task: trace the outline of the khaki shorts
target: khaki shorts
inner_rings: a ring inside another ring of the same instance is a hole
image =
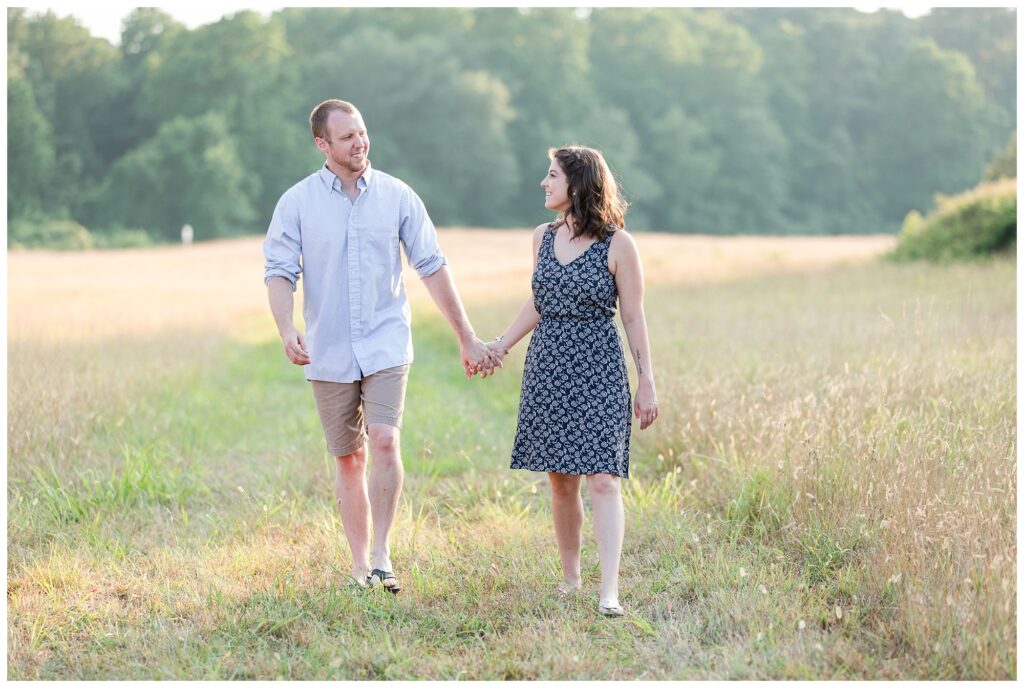
[[[364,445],[367,437],[367,426],[376,422],[400,428],[409,369],[409,363],[379,371],[352,383],[342,383],[312,380],[314,396],[330,454],[334,456],[343,456],[353,453]]]

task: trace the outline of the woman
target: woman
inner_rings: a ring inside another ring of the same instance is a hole
[[[511,468],[548,472],[551,487],[554,525],[564,579],[557,589],[566,596],[579,590],[581,583],[580,556],[583,509],[581,486],[586,475],[593,509],[594,531],[601,560],[600,612],[608,617],[624,615],[618,600],[618,571],[625,528],[619,479],[628,478],[631,401],[623,350],[613,320],[617,299],[639,382],[633,409],[643,431],[659,416],[642,298],[643,290],[642,268],[634,239],[623,230],[626,207],[611,171],[598,150],[573,146],[549,150],[550,166],[541,186],[545,189],[545,207],[559,213],[555,221],[536,228],[533,239],[534,266],[532,294],[506,331],[488,346],[502,359],[519,340],[536,327],[527,350]]]

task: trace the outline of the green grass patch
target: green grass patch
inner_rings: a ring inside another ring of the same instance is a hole
[[[775,535],[788,520],[791,497],[786,489],[776,484],[765,470],[757,470],[741,483],[737,496],[730,500],[726,508],[725,517],[736,535],[744,535],[760,541]]]
[[[98,469],[71,470],[70,475],[52,465],[34,468],[35,481],[26,490],[25,499],[51,518],[54,523],[64,525],[89,519],[96,515],[139,505],[156,504],[169,505],[183,503],[195,494],[205,492],[206,488],[195,473],[179,462],[172,462],[168,454],[151,447],[126,447],[122,450],[123,462],[107,475],[99,475]]]

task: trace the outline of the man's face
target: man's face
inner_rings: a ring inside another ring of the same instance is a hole
[[[354,172],[363,172],[368,164],[369,139],[361,115],[357,112],[351,115],[339,110],[332,110],[326,124],[328,138],[317,138],[316,142],[319,149],[336,165]]]

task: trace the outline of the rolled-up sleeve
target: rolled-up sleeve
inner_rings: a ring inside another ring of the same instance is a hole
[[[437,232],[420,198],[411,188],[407,187],[403,191],[401,205],[401,220],[399,235],[409,263],[421,278],[431,275],[448,263],[437,242]]]
[[[285,193],[279,201],[273,214],[263,246],[265,261],[265,285],[275,276],[283,277],[290,282],[294,291],[302,269],[300,265],[301,245],[301,231],[297,204],[292,194]]]

